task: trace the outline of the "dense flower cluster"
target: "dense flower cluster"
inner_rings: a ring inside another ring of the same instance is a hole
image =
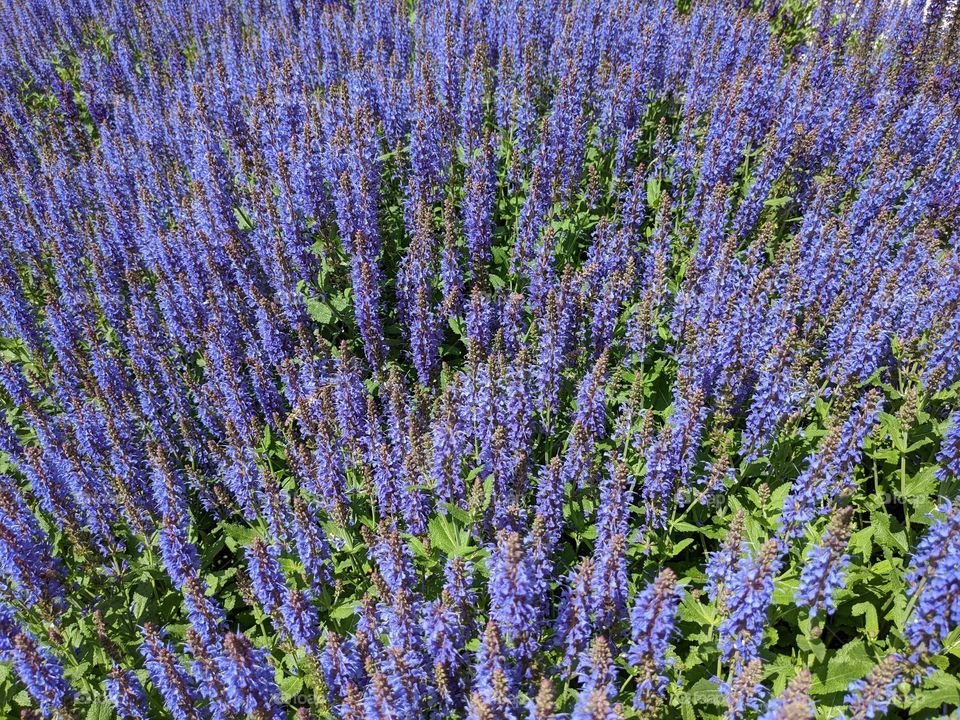
[[[955,0],[776,2],[700,0],[0,0],[0,655],[4,710],[70,718],[112,709],[120,718],[583,719],[646,717],[812,718],[817,710],[876,718],[894,703],[922,710],[925,687],[959,671],[945,644],[960,620],[960,479],[960,16]],[[859,668],[832,688],[836,665]]]

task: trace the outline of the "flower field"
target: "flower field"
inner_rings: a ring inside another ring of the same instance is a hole
[[[0,718],[79,720],[546,720],[948,717],[960,708],[960,170],[960,10],[953,0],[0,0]]]

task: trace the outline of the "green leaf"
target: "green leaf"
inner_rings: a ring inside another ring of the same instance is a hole
[[[313,298],[306,298],[305,301],[308,313],[313,320],[323,325],[331,323],[333,319],[333,312],[330,306],[326,303]]]
[[[926,466],[914,475],[909,477],[904,485],[905,500],[927,499],[936,493],[938,482],[935,475],[936,471],[935,467],[930,466]]]
[[[109,702],[95,701],[90,706],[86,715],[86,720],[110,720],[115,717],[114,711],[112,706]]]
[[[248,214],[241,208],[238,207],[233,210],[235,219],[236,219],[239,229],[244,231],[253,229],[253,223]]]
[[[432,551],[427,549],[426,544],[421,540],[415,536],[407,536],[406,539],[409,546],[413,549],[415,557],[419,558],[423,560],[432,558]]]
[[[715,624],[717,620],[716,610],[711,606],[705,605],[694,598],[692,594],[685,594],[681,605],[680,612],[681,618],[688,621],[693,622],[704,627],[709,627]]]
[[[898,554],[905,555],[909,549],[905,531],[901,530],[896,532],[892,532],[889,527],[889,523],[878,524],[876,532],[877,540],[882,546],[896,550]]]
[[[865,559],[870,559],[872,552],[872,539],[874,530],[872,525],[869,525],[852,534],[849,543],[851,550],[858,553]]]
[[[783,580],[776,583],[772,599],[775,605],[782,606],[791,606],[795,604],[795,598],[797,590],[799,586],[799,580],[795,578]]]
[[[810,637],[810,622],[807,617],[800,623],[802,632],[796,636],[796,644],[799,649],[816,657],[820,663],[826,658],[826,647],[820,639]]]
[[[358,600],[351,599],[341,604],[331,611],[329,617],[336,620],[351,617],[357,613]]]
[[[879,633],[879,628],[877,611],[873,604],[869,602],[861,602],[854,605],[851,610],[852,614],[856,617],[860,616],[864,616],[865,620],[865,627],[868,634],[871,638],[876,638]]]
[[[825,676],[815,678],[811,688],[811,695],[825,695],[845,691],[850,683],[865,676],[872,669],[876,663],[868,654],[862,640],[858,639],[848,643],[833,654],[827,664]]]
[[[138,621],[143,617],[146,610],[147,605],[153,601],[153,595],[151,587],[146,582],[141,582],[134,588],[133,595],[133,601],[131,605],[131,613],[134,619]]]
[[[785,206],[794,199],[789,196],[782,196],[775,198],[771,198],[764,201],[763,205],[766,207],[777,209]]]
[[[330,304],[337,313],[344,313],[349,307],[351,301],[348,292],[342,292],[332,296],[330,299]]]
[[[647,185],[646,189],[647,193],[647,207],[654,208],[658,207],[659,201],[661,194],[661,182],[659,176],[650,176],[647,181]]]
[[[430,543],[444,552],[447,556],[461,556],[469,552],[469,535],[458,527],[451,519],[441,515],[433,515],[428,524]]]
[[[249,545],[258,534],[255,530],[249,527],[228,523],[222,523],[221,526],[228,539],[227,544],[229,549],[234,550],[238,545],[243,546]]]
[[[938,669],[926,678],[922,688],[916,695],[910,708],[913,713],[923,709],[938,708],[942,706],[957,707],[960,703],[960,681],[954,676],[943,670]]]
[[[880,413],[879,418],[880,424],[890,437],[894,447],[900,455],[905,454],[906,450],[906,441],[900,419],[893,415],[886,413]]]
[[[464,526],[470,526],[473,522],[473,518],[466,512],[457,506],[450,503],[444,503],[443,506],[446,511],[447,512]]]
[[[723,705],[723,699],[719,691],[717,684],[705,678],[701,678],[685,691],[685,694],[693,705]]]
[[[303,678],[298,676],[287,676],[280,681],[279,686],[282,698],[285,701],[301,693],[304,685]]]

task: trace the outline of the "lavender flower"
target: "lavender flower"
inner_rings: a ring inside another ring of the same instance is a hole
[[[444,702],[451,706],[463,691],[460,680],[462,659],[461,651],[466,635],[459,616],[443,598],[430,604],[424,615],[422,623],[428,655],[433,661],[434,682]]]
[[[940,466],[937,476],[940,481],[945,482],[949,476],[960,477],[960,412],[956,412],[949,419],[947,429],[943,436],[942,445],[937,456],[937,461]]]
[[[63,566],[54,554],[48,538],[29,509],[12,479],[0,473],[0,568],[15,592],[29,607],[41,601],[53,606],[60,600],[63,594],[61,579],[64,573]]]
[[[706,589],[709,598],[715,601],[718,597],[721,589],[735,573],[742,551],[742,547],[745,517],[745,513],[741,509],[734,518],[725,536],[720,550],[709,553],[706,573],[708,580]]]
[[[845,552],[849,531],[849,521],[852,511],[849,506],[835,512],[819,544],[813,545],[808,554],[808,560],[801,573],[800,582],[795,598],[799,606],[809,608],[811,617],[815,617],[822,612],[829,616],[835,609],[835,593],[844,586],[844,575],[850,561],[849,555]]]
[[[211,638],[205,638],[192,626],[185,631],[187,645],[194,661],[191,667],[192,674],[197,682],[197,689],[208,702],[208,707],[214,720],[226,720],[233,715],[228,698],[224,679],[221,675],[217,660],[214,654],[222,649],[223,633]]]
[[[905,631],[911,652],[909,659],[913,661],[940,650],[947,635],[960,621],[960,575],[957,570],[957,563],[960,558],[960,504],[946,502],[938,510],[943,517],[935,520],[916,549],[907,576],[913,608],[913,612]]]
[[[901,415],[933,430],[940,492],[949,494],[960,468],[960,419],[953,394],[960,375],[960,80],[956,1],[816,3],[809,13],[778,1],[469,0],[312,2],[0,2],[0,559],[0,625],[0,657],[21,679],[38,713],[84,716],[91,699],[71,692],[57,659],[77,643],[76,609],[92,612],[99,644],[117,667],[105,683],[119,714],[140,718],[162,710],[173,718],[282,717],[274,660],[327,688],[330,715],[345,718],[600,718],[663,713],[667,684],[695,679],[696,670],[671,665],[672,643],[693,659],[719,660],[727,717],[811,715],[805,674],[763,709],[761,649],[781,671],[784,647],[763,648],[776,577],[799,579],[794,602],[817,630],[834,611],[852,561],[846,550],[850,505],[883,491],[883,394],[906,389]],[[917,685],[960,623],[956,502],[945,503],[926,524],[907,513],[907,540],[926,527],[908,566],[901,651],[848,693],[848,713],[869,718],[888,710],[902,677]],[[142,633],[143,672],[125,664],[126,638],[107,606],[142,581],[154,549],[179,601],[145,609],[186,639],[181,648],[150,625]],[[709,632],[674,639],[682,592],[673,573],[631,583],[664,559],[667,534],[688,581],[701,585],[719,620]],[[245,605],[261,607],[282,637],[271,654],[230,624],[250,619],[234,602],[230,560],[239,528],[254,531],[237,584]],[[899,450],[922,491],[932,462],[917,425]],[[777,540],[750,549],[772,522]],[[828,642],[824,667],[840,657]],[[726,533],[716,520],[737,513]]]
[[[563,648],[563,662],[566,667],[572,667],[576,658],[586,649],[593,632],[593,627],[590,614],[591,606],[591,590],[594,570],[592,561],[588,558],[583,560],[576,570],[571,570],[566,580],[564,592],[557,616],[555,634],[557,644]]]
[[[903,678],[903,658],[895,653],[887,656],[869,672],[866,678],[852,682],[844,699],[848,714],[843,715],[851,720],[866,720],[884,715],[893,699],[897,688]]]
[[[228,633],[223,640],[223,654],[217,661],[226,689],[226,694],[232,710],[237,713],[251,715],[258,718],[278,720],[286,716],[279,704],[278,690],[274,681],[274,673],[267,661],[265,651],[254,647],[243,634]]]
[[[114,666],[105,684],[108,696],[118,715],[125,720],[147,720],[149,709],[148,701],[138,677],[131,671]]]
[[[616,672],[609,645],[604,637],[600,636],[594,641],[588,656],[578,664],[581,683],[581,688],[571,716],[571,720],[615,720],[622,717],[620,709],[613,701],[616,694],[615,680]]]
[[[594,566],[592,596],[591,602],[597,627],[609,631],[612,627],[626,616],[627,602],[627,572],[626,541],[622,535],[617,534],[597,546],[594,551]]]
[[[760,720],[812,720],[815,716],[815,706],[809,695],[811,684],[811,672],[806,668],[801,668],[799,672],[792,678],[782,693],[768,702],[765,711],[759,716]]]
[[[246,552],[248,563],[248,570],[254,594],[264,611],[270,614],[281,607],[285,593],[286,585],[280,566],[275,545],[265,543],[261,538],[255,538]]]
[[[24,631],[12,636],[12,648],[9,652],[8,659],[32,699],[37,703],[42,714],[45,718],[61,712],[68,712],[75,692],[65,678],[61,664],[47,649],[38,644],[32,636]]]
[[[549,678],[542,678],[536,695],[528,704],[528,711],[527,720],[553,720],[556,716],[556,701],[553,683]]]
[[[320,634],[319,621],[315,610],[311,603],[310,595],[298,590],[289,590],[280,609],[285,629],[295,644],[310,653],[315,651],[316,642]]]
[[[416,582],[416,576],[412,562],[412,554],[395,527],[383,524],[378,535],[371,545],[372,554],[376,561],[379,571],[389,588],[391,593],[395,593],[402,589],[412,589]]]
[[[506,638],[511,640],[518,646],[536,645],[539,614],[530,558],[526,556],[518,533],[502,530],[491,556],[489,589],[491,600],[491,619],[497,623],[497,629]]]
[[[830,493],[839,493],[848,488],[855,463],[879,412],[879,400],[873,392],[854,408],[844,423],[835,425],[822,441],[817,453],[809,458],[807,467],[794,484],[793,488],[785,500],[780,525],[786,536],[792,539],[800,536],[804,524],[823,512],[822,503]]]
[[[735,669],[732,679],[728,682],[720,682],[720,691],[726,700],[727,708],[725,717],[732,720],[743,716],[748,709],[760,710],[764,689],[760,682],[762,673],[762,666],[758,658],[753,658],[745,665]]]
[[[342,641],[337,633],[329,632],[326,638],[324,650],[320,660],[324,679],[333,703],[348,696],[352,687],[358,687],[361,681],[361,670],[353,640]]]
[[[175,523],[171,518],[167,516],[160,527],[159,543],[163,564],[176,586],[182,587],[199,573],[200,567],[196,547],[187,540],[186,531],[184,527]]]
[[[330,549],[328,540],[322,528],[313,520],[317,513],[299,498],[294,498],[294,507],[295,529],[294,536],[298,554],[310,579],[316,588],[322,583],[328,583],[332,580],[329,565],[330,559]]]
[[[208,643],[215,644],[222,632],[226,617],[224,612],[217,600],[207,595],[207,586],[205,582],[196,577],[192,577],[187,580],[182,589],[187,616],[191,623],[193,629]]]
[[[559,458],[554,458],[549,465],[541,470],[537,484],[536,504],[539,514],[543,517],[545,526],[545,544],[552,549],[558,541],[564,525],[563,515],[564,481]]]
[[[754,559],[749,552],[739,560],[736,571],[727,583],[726,606],[727,615],[720,624],[718,645],[724,659],[732,662],[735,668],[740,669],[756,658],[762,643],[768,608],[772,598],[774,580],[781,563],[779,546],[776,540],[768,540],[761,548]]]
[[[161,696],[168,711],[178,720],[198,720],[202,717],[197,707],[198,699],[194,682],[177,659],[171,644],[163,639],[161,632],[154,626],[148,624],[142,628],[143,642],[140,648],[140,653],[144,658],[147,671],[154,686]]]
[[[634,703],[637,708],[643,710],[654,707],[665,690],[666,678],[662,673],[670,662],[666,657],[674,627],[676,614],[682,594],[676,583],[676,575],[669,569],[663,569],[653,582],[647,585],[637,596],[630,616],[631,634],[631,645],[627,655],[628,662],[640,671]]]
[[[472,712],[478,705],[483,707],[490,717],[517,718],[513,705],[515,678],[501,647],[499,631],[495,622],[490,619],[482,636],[481,643],[475,658],[473,690],[481,703],[470,702]],[[482,717],[477,715],[475,711],[473,716]]]

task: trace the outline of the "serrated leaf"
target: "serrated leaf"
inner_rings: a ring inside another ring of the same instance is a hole
[[[345,619],[357,613],[358,602],[355,600],[351,600],[341,604],[331,611],[329,615],[330,619]]]
[[[852,534],[849,542],[849,546],[852,551],[856,552],[866,559],[870,559],[872,552],[872,547],[873,527],[869,525]]]
[[[432,545],[440,549],[447,555],[458,556],[466,554],[469,550],[469,535],[464,531],[460,530],[453,520],[442,515],[435,515],[429,520],[428,527],[430,540]]]
[[[432,557],[432,551],[427,549],[426,543],[414,536],[408,536],[406,539],[408,544],[413,550],[415,557],[422,559],[428,559]]]
[[[690,700],[693,705],[719,705],[723,704],[723,699],[721,695],[717,684],[704,678],[700,678],[690,687],[685,689],[684,693]]]
[[[874,667],[876,661],[869,656],[862,640],[857,639],[846,644],[832,655],[827,664],[824,677],[816,676],[811,687],[811,695],[822,695],[845,691],[849,687],[850,683],[863,677]]]
[[[304,685],[303,678],[298,676],[288,676],[280,680],[279,687],[283,701],[286,701],[299,694],[302,690]]]
[[[809,620],[805,619],[806,623],[801,623],[801,629],[804,631],[796,636],[796,644],[799,649],[816,657],[820,663],[826,658],[826,647],[819,638],[811,638],[809,635]]]
[[[309,316],[316,322],[323,325],[329,324],[333,319],[333,311],[330,306],[326,303],[313,298],[307,298],[305,302]]]
[[[144,615],[147,605],[153,601],[153,596],[150,586],[145,583],[139,583],[135,588],[133,592],[133,600],[131,604],[130,611],[134,619],[139,621]]]
[[[878,615],[875,606],[869,602],[860,602],[852,606],[851,612],[855,617],[864,616],[865,622],[865,628],[868,634],[872,638],[876,638],[879,633]]]
[[[245,546],[249,545],[258,534],[257,531],[249,527],[228,523],[222,523],[221,527],[228,538],[240,545]]]
[[[774,591],[772,598],[775,605],[784,606],[791,606],[795,604],[795,598],[797,590],[799,586],[799,580],[796,578],[785,580],[781,580],[775,584]]]
[[[782,196],[780,197],[767,199],[763,203],[764,207],[774,208],[774,209],[786,206],[786,205],[794,199],[790,196]]]
[[[934,467],[927,466],[912,476],[907,479],[904,488],[906,499],[923,498],[929,497],[935,493],[938,485]]]
[[[955,708],[960,704],[960,680],[954,675],[942,669],[937,669],[925,677],[922,688],[916,692],[910,709],[914,713],[922,709],[939,708],[943,706]]]
[[[335,310],[339,313],[343,313],[349,308],[351,301],[348,293],[345,292],[334,295],[330,298],[330,303],[334,310]]]
[[[97,701],[92,703],[87,712],[86,716],[86,720],[110,720],[115,717],[114,710],[111,703]]]
[[[454,518],[465,526],[469,526],[473,522],[473,518],[466,512],[457,506],[450,503],[444,503],[443,508]]]
[[[888,525],[882,525],[877,528],[876,536],[878,541],[881,545],[895,550],[900,554],[906,554],[909,549],[905,531],[901,530],[892,533]]]
[[[715,624],[717,619],[716,610],[712,607],[704,604],[695,599],[692,594],[687,593],[684,596],[680,609],[680,615],[682,619],[692,622],[705,627],[709,627]]]
[[[883,412],[879,414],[879,421],[881,425],[890,438],[895,448],[900,455],[904,454],[906,450],[906,440],[903,433],[902,423],[896,416]]]

